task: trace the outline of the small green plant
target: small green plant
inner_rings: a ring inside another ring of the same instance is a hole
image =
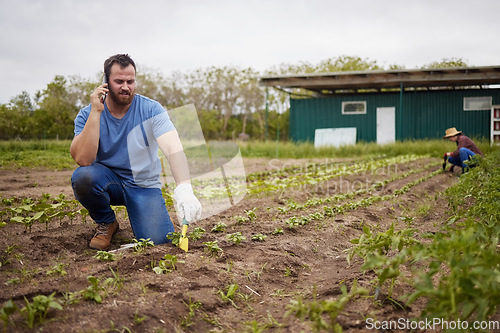
[[[406,216],[402,216],[398,218],[400,220],[406,223],[408,228],[411,228],[412,224],[415,219],[414,217]]]
[[[242,232],[236,232],[227,235],[227,239],[231,241],[237,245],[241,243],[242,241],[246,239],[247,238],[240,233]]]
[[[238,224],[242,224],[249,221],[250,219],[248,217],[240,216],[236,216],[233,218],[235,218]]]
[[[205,233],[206,232],[204,228],[198,227],[194,229],[188,236],[189,239],[195,241],[202,238]]]
[[[119,275],[118,269],[116,272],[110,267],[113,277],[107,278],[104,283],[104,286],[111,286],[115,292],[119,292],[122,288],[125,281],[125,280],[126,279]]]
[[[147,319],[147,316],[144,315],[144,316],[139,315],[138,310],[136,310],[135,314],[134,312],[133,322],[136,324],[140,324],[145,320]]]
[[[417,208],[417,214],[418,214],[423,217],[427,217],[428,216],[430,211],[432,207],[432,205],[428,203],[421,203]]]
[[[211,230],[211,232],[215,233],[224,232],[226,230],[227,226],[226,224],[222,222],[218,222]]]
[[[0,267],[1,267],[10,263],[11,263],[11,258],[10,258],[14,252],[17,246],[15,245],[10,245],[4,250],[4,254],[1,258],[0,256]]]
[[[182,263],[184,263],[184,261],[178,261],[177,256],[169,254],[166,254],[162,260],[161,258],[158,264],[159,265],[152,267],[153,271],[157,274],[164,274],[169,273],[176,269],[176,266],[175,266],[177,262]]]
[[[181,232],[171,232],[171,233],[167,235],[167,239],[171,240],[172,245],[177,246],[179,246],[180,240],[182,236]]]
[[[86,289],[82,291],[82,295],[84,299],[94,301],[97,303],[102,303],[102,293],[105,289],[100,285],[100,280],[97,278],[93,276],[88,276],[87,279],[90,284]]]
[[[112,253],[105,251],[98,251],[94,256],[94,258],[96,258],[101,261],[115,261],[116,259],[116,257],[114,253]]]
[[[6,282],[4,283],[7,285],[15,285],[21,283],[21,279],[17,278],[13,278],[11,279],[10,279]]]
[[[214,257],[215,257],[222,253],[224,251],[218,246],[218,242],[216,241],[210,241],[208,242],[204,242],[203,244],[205,247],[205,251],[209,256]]]
[[[254,241],[263,242],[268,237],[262,234],[256,234],[254,235],[253,235],[251,239]]]
[[[36,322],[41,323],[44,321],[48,312],[51,308],[55,309],[62,310],[62,307],[59,301],[55,297],[55,292],[48,296],[40,295],[33,297],[33,302],[31,303],[24,297],[26,306],[20,310],[25,313],[26,321],[29,328],[33,328]]]
[[[283,228],[275,228],[272,233],[273,236],[280,235],[284,233],[284,232]]]
[[[275,297],[279,297],[280,299],[284,297],[288,297],[291,295],[286,293],[285,294],[284,289],[277,289],[271,294],[270,295],[270,296]]]
[[[256,277],[256,280],[260,280],[261,273],[262,274],[265,270],[266,265],[267,267],[267,262],[262,265],[260,270],[257,271],[257,270],[249,272],[245,272],[246,275],[248,280],[251,281],[251,277],[254,276]]]
[[[51,268],[52,269],[47,270],[46,275],[50,275],[51,276],[55,275],[64,276],[68,274],[64,268],[68,265],[63,263],[59,263],[55,265]]]
[[[139,253],[139,254],[144,252],[148,247],[154,247],[154,243],[148,238],[146,239],[142,238],[138,240],[134,239],[133,240],[134,244],[135,242],[134,248],[134,252]]]
[[[17,311],[17,307],[13,302],[11,299],[4,303],[4,304],[0,309],[0,320],[2,320],[4,324],[4,330],[6,333],[6,328],[9,326],[10,316],[16,312]]]
[[[308,303],[304,303],[301,297],[291,301],[289,305],[287,306],[288,310],[285,314],[286,317],[292,314],[303,322],[306,318],[311,322],[313,332],[319,332],[323,330],[338,333],[343,332],[342,328],[336,321],[338,315],[342,312],[349,301],[358,296],[365,295],[369,292],[366,289],[357,287],[357,282],[355,279],[349,293],[345,284],[341,284],[340,288],[342,293],[337,300],[317,300],[316,285],[314,288],[313,297],[313,301]],[[324,315],[326,315],[329,321],[324,321]]]
[[[247,216],[250,220],[251,221],[255,221],[257,218],[257,216],[255,212],[257,209],[255,206],[253,209],[249,210],[245,210],[245,212]]]
[[[202,307],[202,303],[198,301],[193,302],[190,296],[189,300],[189,304],[183,301],[183,302],[187,307],[189,311],[187,315],[181,320],[180,325],[182,327],[186,329],[193,325],[193,319],[195,316],[195,311],[201,307]]]
[[[245,328],[245,332],[257,333],[261,333],[266,331],[269,327],[269,325],[265,323],[261,323],[254,319],[255,320],[244,322]]]
[[[373,233],[367,225],[363,225],[363,234],[358,238],[350,241],[356,245],[348,250],[347,262],[350,263],[354,255],[358,255],[364,262],[361,268],[365,271],[372,270],[377,276],[377,280],[378,286],[376,290],[376,298],[377,298],[381,288],[385,281],[389,280],[391,281],[389,297],[391,297],[393,287],[396,280],[400,275],[400,266],[411,259],[412,246],[420,243],[413,237],[416,233],[416,229],[405,229],[394,231],[394,222],[386,232]],[[394,256],[388,256],[389,251],[397,252]]]
[[[225,287],[225,291],[220,289],[219,289],[217,293],[221,298],[223,302],[229,302],[236,308],[238,308],[234,302],[239,286],[236,284],[231,284]]]
[[[69,305],[73,305],[78,303],[79,301],[79,297],[80,297],[82,292],[63,292],[62,294],[64,302],[64,304]]]

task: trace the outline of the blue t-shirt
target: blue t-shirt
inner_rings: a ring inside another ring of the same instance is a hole
[[[175,129],[166,111],[158,102],[143,96],[136,94],[125,116],[120,119],[113,117],[106,106],[100,117],[100,137],[98,150],[95,163],[99,163],[110,168],[122,179],[125,186],[155,188],[161,188],[160,177],[161,165],[158,155],[158,146],[156,139],[167,132]],[[75,136],[81,133],[90,114],[91,105],[80,110],[75,120]]]

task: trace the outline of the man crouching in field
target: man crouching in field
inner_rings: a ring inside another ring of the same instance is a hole
[[[184,217],[190,224],[201,217],[201,204],[192,192],[187,161],[177,132],[166,111],[158,102],[135,93],[136,87],[136,65],[128,55],[120,54],[111,57],[104,62],[104,82],[90,94],[90,105],[80,110],[75,120],[75,135],[70,148],[71,156],[80,167],[75,170],[72,176],[72,184],[75,197],[88,211],[97,224],[97,230],[89,245],[92,249],[105,250],[109,248],[112,237],[119,229],[115,214],[110,205],[126,205],[127,211],[135,238],[151,239],[155,244],[168,243],[167,235],[175,230],[169,216],[161,190],[160,174],[161,170],[161,163],[158,156],[159,147],[167,158],[177,185],[174,191],[180,224]]]
[[[453,152],[448,152],[444,155],[447,157],[447,161],[452,164],[449,171],[453,171],[454,166],[458,166],[462,168],[462,173],[468,169],[468,164],[476,154],[483,156],[483,154],[474,142],[460,131],[457,131],[454,127],[446,130],[443,139],[447,139],[451,141],[456,142],[458,148]]]

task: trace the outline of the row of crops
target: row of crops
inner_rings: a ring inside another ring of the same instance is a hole
[[[364,295],[386,295],[391,304],[402,309],[418,300],[426,300],[422,316],[449,320],[486,321],[494,315],[500,302],[500,265],[499,244],[500,230],[499,153],[492,153],[444,193],[449,201],[450,216],[438,232],[423,234],[411,224],[411,217],[402,217],[403,223],[392,223],[387,230],[375,229],[366,224],[361,225],[359,235],[351,240],[352,246],[344,252],[349,263],[358,262],[362,271],[373,273],[373,291],[360,287],[355,279],[350,286],[341,283],[341,295],[333,299],[307,299],[300,296],[292,299],[287,306],[286,316],[293,316],[309,324],[313,331],[343,331],[337,319],[348,305]],[[361,208],[366,208],[401,197],[416,187],[443,172],[438,166],[442,163],[426,156],[406,155],[398,157],[384,158],[348,163],[311,163],[304,167],[281,169],[247,175],[247,197],[271,196],[281,191],[298,187],[310,187],[339,178],[369,173],[375,176],[370,184],[340,193],[312,194],[306,197],[287,200],[285,205],[271,203],[266,207],[248,207],[241,213],[237,213],[206,228],[194,227],[189,236],[194,245],[200,241],[208,257],[217,258],[223,254],[226,246],[241,246],[247,242],[265,242],[271,237],[279,237],[288,231],[300,234],[300,228],[316,224],[326,228],[333,218]],[[5,328],[13,326],[16,313],[23,316],[27,327],[41,326],[49,311],[57,311],[81,301],[101,303],[105,297],[123,288],[124,279],[115,271],[109,279],[88,276],[88,288],[59,295],[54,294],[33,296],[31,301],[25,298],[23,305],[8,300],[0,309],[0,316]],[[46,194],[39,198],[1,198],[0,227],[21,223],[29,234],[34,223],[43,223],[47,230],[51,223],[85,223],[89,213],[75,201],[66,199],[63,194],[56,197]],[[238,284],[232,283],[215,291],[222,301],[237,307],[239,302],[250,302],[250,294],[244,294]],[[170,274],[183,262],[170,254],[161,259],[151,262],[151,273]],[[259,226],[263,212],[274,214],[276,222],[272,230],[246,234],[248,225]],[[260,331],[280,325],[275,320],[267,322],[245,322],[248,331]],[[155,245],[146,240],[134,240],[133,252],[140,255]],[[200,304],[194,303],[186,304],[190,313],[183,319],[184,329],[189,327]],[[98,251],[94,256],[101,261],[119,261],[121,257],[110,252]],[[411,294],[393,295],[393,288],[398,282],[411,285]],[[8,265],[12,248],[7,248],[1,256],[3,266]],[[64,265],[55,265],[49,274],[64,275]],[[401,166],[400,171],[377,173],[377,170],[388,170],[392,166]],[[179,243],[179,233],[169,235],[174,245]],[[206,184],[200,183],[197,190],[200,196]],[[114,207],[119,212],[127,213],[122,207]],[[15,277],[9,280],[11,284],[18,283]],[[223,189],[225,184],[215,184]],[[391,191],[383,191],[392,185]],[[218,196],[212,190],[210,196]],[[283,271],[284,277],[291,272]],[[403,168],[412,163],[412,168]]]
[[[264,172],[252,173],[247,176],[247,182],[246,195],[255,195],[261,193],[270,194],[290,188],[306,186],[312,186],[323,183],[336,178],[365,173],[374,173],[378,170],[390,171],[391,166],[400,165],[413,162],[429,156],[404,155],[398,157],[371,159],[366,161],[351,163],[308,163],[305,168],[299,167],[287,168]],[[32,225],[37,222],[44,223],[47,229],[51,221],[61,222],[65,217],[72,224],[78,217],[84,224],[89,212],[74,199],[67,199],[63,193],[55,197],[45,192],[40,198],[1,198],[0,227],[5,226],[7,222],[23,224],[27,232],[31,232]],[[396,167],[391,178],[379,181],[367,188],[347,193],[321,199],[311,198],[305,205],[326,203],[333,201],[337,201],[365,193],[373,192],[391,182],[396,180],[405,178],[411,174],[420,172],[424,169],[418,168],[402,174],[398,172]],[[218,183],[208,182],[194,182],[194,190],[199,198],[209,200],[214,198],[227,196],[227,184],[218,179]],[[163,191],[168,206],[172,206],[172,193],[168,191]],[[117,212],[123,211],[126,218],[126,211],[123,206],[117,206],[113,209]],[[373,196],[371,200],[386,200],[390,197],[380,198]],[[440,163],[432,162],[425,167],[434,167]],[[227,182],[235,181],[235,179],[228,178]],[[238,195],[237,191],[232,191],[233,195]],[[206,187],[210,187],[210,191],[206,191]]]

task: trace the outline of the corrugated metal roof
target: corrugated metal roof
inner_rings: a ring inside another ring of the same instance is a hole
[[[363,90],[387,88],[400,88],[402,84],[405,89],[411,88],[426,87],[430,88],[435,87],[467,87],[494,84],[500,84],[500,66],[485,66],[482,67],[444,68],[429,69],[399,70],[342,72],[310,74],[300,74],[294,75],[262,77],[260,80],[260,85],[284,88],[300,88],[321,93],[335,93],[341,90]]]

